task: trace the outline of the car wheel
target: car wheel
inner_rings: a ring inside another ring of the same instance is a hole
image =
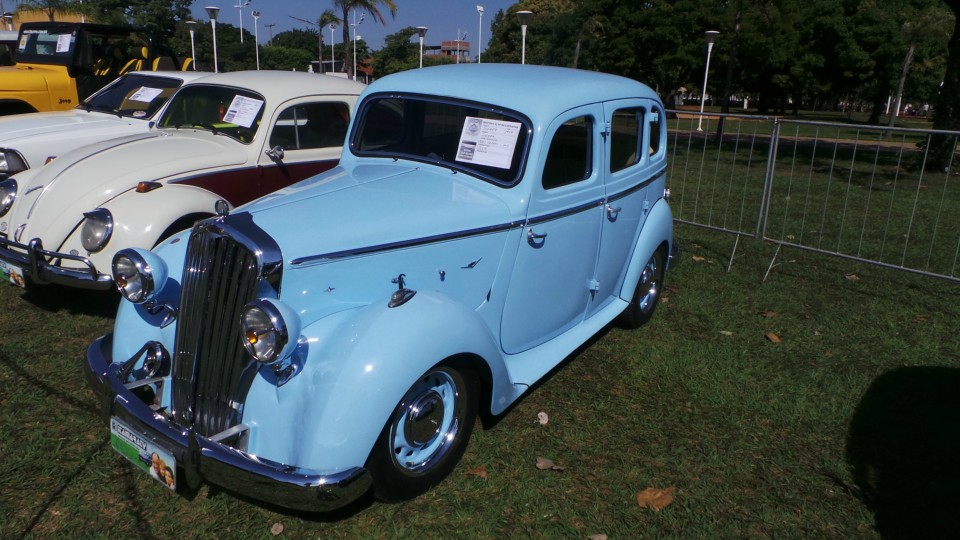
[[[439,364],[425,373],[414,383],[394,410],[380,435],[367,463],[373,479],[374,495],[382,501],[393,502],[408,499],[421,494],[444,479],[453,469],[463,454],[476,419],[478,399],[475,380],[468,369],[460,369],[449,364]]]
[[[647,323],[652,317],[662,292],[664,277],[665,264],[664,249],[657,249],[644,266],[631,302],[617,320],[618,325],[624,328],[635,329]]]

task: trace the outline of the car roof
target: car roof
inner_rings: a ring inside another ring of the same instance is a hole
[[[357,95],[365,88],[364,84],[338,77],[304,72],[259,70],[212,74],[204,78],[196,84],[222,85],[248,89],[261,94],[269,100],[278,100],[282,101],[306,95],[328,94],[349,95]]]
[[[140,70],[128,72],[126,75],[137,75],[157,77],[165,77],[179,79],[187,83],[201,78],[205,78],[213,74],[212,72],[198,71],[162,71]]]
[[[628,78],[596,72],[566,68],[513,64],[453,64],[405,71],[387,76],[371,84],[364,95],[377,92],[406,92],[451,97],[496,105],[521,112],[535,121],[546,121],[566,110],[586,104],[626,98],[644,97],[659,100],[658,96],[648,86]]]
[[[13,31],[0,30],[0,41],[9,42],[16,42],[18,38],[18,33]]]

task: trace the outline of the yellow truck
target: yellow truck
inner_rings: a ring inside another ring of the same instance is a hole
[[[155,46],[149,34],[143,29],[98,24],[65,22],[37,22],[22,24],[16,44],[15,63],[11,66],[0,66],[0,115],[63,110],[70,109],[120,75],[132,70],[178,70],[181,65],[176,56]]]

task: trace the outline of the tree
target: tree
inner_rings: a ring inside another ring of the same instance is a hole
[[[933,125],[935,129],[948,130],[960,130],[960,0],[943,0],[944,4],[954,13],[954,24],[951,36],[948,43],[948,56],[945,67],[945,72],[936,105]],[[945,167],[952,165],[952,158],[956,150],[956,137],[939,136],[931,139],[931,163],[938,167]]]
[[[164,44],[178,32],[178,24],[191,18],[190,7],[192,0],[88,0],[84,3],[92,19],[105,24],[126,24],[145,28],[150,31],[159,44]]]
[[[369,13],[373,19],[381,25],[385,25],[386,21],[380,10],[381,5],[385,7],[389,10],[391,17],[395,16],[397,8],[394,0],[334,0],[334,7],[339,10],[341,14],[343,43],[347,44],[347,54],[350,55],[354,54],[349,28],[352,23],[350,17],[351,11],[363,11]],[[351,79],[355,78],[353,67],[351,62],[345,61],[346,71]],[[356,35],[356,28],[354,32]]]
[[[47,14],[49,21],[54,22],[57,14],[76,13],[80,13],[81,9],[81,2],[73,0],[21,0],[16,11],[41,11]]]

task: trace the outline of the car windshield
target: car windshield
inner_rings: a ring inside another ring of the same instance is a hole
[[[208,130],[214,133],[228,136],[244,144],[249,144],[255,136],[263,115],[265,99],[260,94],[247,90],[229,87],[210,85],[195,85],[185,87],[175,94],[168,107],[161,116],[158,122],[159,127],[178,129],[187,128]]]
[[[515,184],[522,174],[530,131],[530,121],[518,113],[483,104],[442,100],[438,98],[412,95],[400,96],[373,96],[364,102],[351,138],[350,147],[354,155],[363,156],[409,159],[436,164],[474,175],[498,185],[507,186]]]
[[[19,42],[17,54],[34,62],[41,63],[64,64],[71,58],[76,42],[77,31],[73,28],[52,28],[48,29],[24,29]]]
[[[99,92],[83,102],[78,108],[90,111],[98,111],[112,113],[122,116],[143,119],[150,119],[170,97],[182,83],[181,79],[173,77],[165,77],[142,74],[129,74],[121,77]]]

